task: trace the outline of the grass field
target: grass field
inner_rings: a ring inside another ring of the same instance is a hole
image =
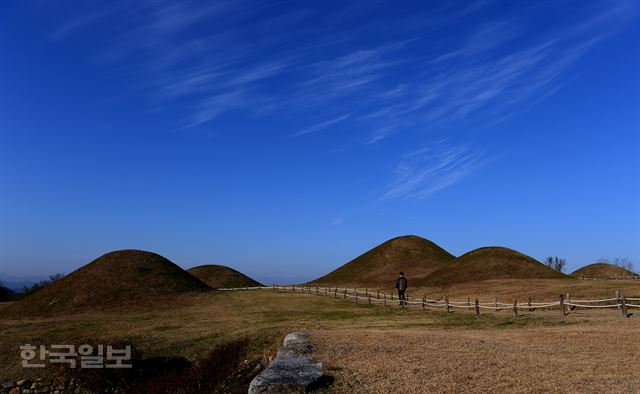
[[[218,344],[240,337],[250,337],[252,345],[249,360],[257,360],[264,355],[272,355],[286,333],[298,330],[310,330],[318,346],[317,357],[326,364],[327,372],[337,377],[331,392],[354,392],[353,382],[361,382],[367,389],[360,392],[386,392],[390,384],[399,384],[403,392],[416,392],[427,383],[436,391],[458,391],[466,383],[472,392],[493,387],[525,392],[535,386],[543,391],[554,388],[558,365],[567,364],[559,391],[567,391],[571,382],[584,378],[582,387],[586,392],[590,382],[597,378],[600,386],[623,392],[632,374],[628,366],[636,363],[640,348],[637,341],[640,331],[640,318],[623,319],[615,310],[604,313],[573,313],[564,317],[555,312],[531,313],[516,318],[507,313],[489,313],[478,317],[465,311],[448,314],[441,311],[423,311],[419,308],[369,306],[326,297],[306,294],[278,293],[268,290],[256,290],[246,292],[214,292],[176,297],[135,309],[86,312],[41,318],[11,318],[0,316],[0,378],[29,377],[28,373],[43,373],[21,369],[18,349],[21,344],[62,344],[81,341],[106,344],[118,340],[130,340],[146,356],[181,356],[193,360],[203,356]],[[607,284],[605,290],[596,290],[591,280],[589,290],[576,280],[575,294],[598,295],[622,287],[628,292],[640,291],[640,286],[633,284]],[[514,283],[484,284],[494,291],[515,291]],[[480,286],[448,291],[451,297],[474,290],[480,291],[488,288]],[[538,289],[543,298],[563,291],[548,283],[550,294]],[[569,363],[574,361],[583,372],[575,372]],[[396,353],[398,348],[407,350],[404,356]]]
[[[410,328],[405,329],[341,331],[316,331],[317,357],[336,378],[331,392],[350,393],[356,392],[377,393],[401,392],[406,393],[453,393],[468,392],[481,393],[494,392],[527,393],[555,392],[566,393],[636,393],[640,391],[640,378],[638,365],[640,321],[605,318],[565,326],[545,327],[522,327],[516,330],[490,329],[483,330],[428,328],[424,329]]]

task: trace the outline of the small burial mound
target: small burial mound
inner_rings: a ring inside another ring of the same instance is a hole
[[[628,276],[633,276],[637,274],[629,270],[612,264],[604,263],[594,263],[581,268],[577,270],[570,274],[572,276],[578,278],[590,278],[603,279]]]
[[[447,286],[462,283],[498,279],[555,279],[570,278],[569,276],[548,267],[534,259],[524,254],[514,250],[502,247],[483,247],[467,253],[457,258],[445,267],[438,270],[429,275],[416,285],[423,286]]]
[[[156,297],[173,295],[191,292],[201,292],[209,290],[208,286],[169,260],[155,253],[137,250],[121,250],[108,253],[55,282],[3,310],[3,314],[22,314],[33,315],[90,308],[111,308],[134,302],[153,303]]]
[[[343,285],[374,288],[379,287],[393,287],[399,272],[404,272],[409,282],[409,286],[413,286],[416,281],[437,270],[447,266],[455,258],[450,253],[429,240],[413,235],[408,235],[391,239],[372,249],[335,270],[324,276],[313,281],[314,284],[335,285]]]
[[[260,283],[236,270],[226,266],[220,265],[212,265],[203,265],[191,268],[186,271],[191,274],[212,288],[229,288],[262,286]]]

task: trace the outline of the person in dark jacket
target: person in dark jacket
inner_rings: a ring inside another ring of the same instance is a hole
[[[406,305],[406,303],[405,292],[408,286],[408,284],[407,280],[404,276],[403,272],[400,272],[398,279],[396,281],[395,287],[398,291],[398,297],[400,301],[400,305]]]

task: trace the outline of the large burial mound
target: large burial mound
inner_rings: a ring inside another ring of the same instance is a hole
[[[344,285],[363,287],[392,287],[400,271],[404,272],[411,287],[415,281],[445,266],[455,257],[434,243],[421,237],[411,235],[394,238],[374,248],[326,275],[311,282],[319,284]]]
[[[208,286],[169,260],[155,253],[137,250],[122,250],[108,253],[75,271],[61,279],[3,310],[2,312],[26,314],[45,314],[55,312],[89,308],[110,308],[133,302],[153,303],[154,298],[190,292],[199,292],[209,290]]]
[[[474,282],[496,279],[560,279],[569,277],[562,273],[554,270],[526,255],[511,249],[500,247],[484,247],[469,252],[457,258],[445,267],[434,272],[417,284],[424,286],[447,286],[459,283]]]
[[[202,265],[186,270],[191,274],[212,288],[229,288],[262,286],[260,283],[249,277],[229,267],[218,265]]]
[[[581,268],[571,273],[571,276],[578,278],[587,278],[604,279],[627,276],[632,276],[637,275],[631,271],[621,267],[612,264],[602,263],[594,263]]]

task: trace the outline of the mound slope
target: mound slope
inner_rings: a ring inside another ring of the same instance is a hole
[[[605,278],[621,276],[632,276],[637,275],[631,271],[626,269],[612,264],[602,263],[594,263],[581,268],[577,270],[570,274],[571,276],[576,277],[601,278]]]
[[[419,282],[419,285],[428,286],[447,286],[459,283],[473,282],[496,279],[559,279],[571,277],[552,269],[524,254],[514,250],[502,247],[483,247],[467,253],[457,258],[450,264],[434,272]]]
[[[5,309],[6,313],[18,312],[22,314],[38,314],[72,310],[77,308],[98,307],[114,307],[137,300],[151,303],[155,297],[191,292],[200,292],[209,290],[208,286],[169,260],[155,253],[137,250],[121,250],[108,253],[55,282]]]
[[[212,288],[226,288],[243,287],[247,286],[251,287],[258,286],[262,286],[260,283],[236,270],[226,266],[220,265],[203,265],[188,269],[187,272],[188,272]]]
[[[403,271],[408,279],[409,285],[413,286],[416,281],[433,272],[446,266],[453,260],[454,256],[434,243],[418,236],[410,235],[391,239],[381,244],[326,275],[313,281],[318,284],[344,285],[364,287],[374,287],[379,286],[392,287],[399,272]]]

